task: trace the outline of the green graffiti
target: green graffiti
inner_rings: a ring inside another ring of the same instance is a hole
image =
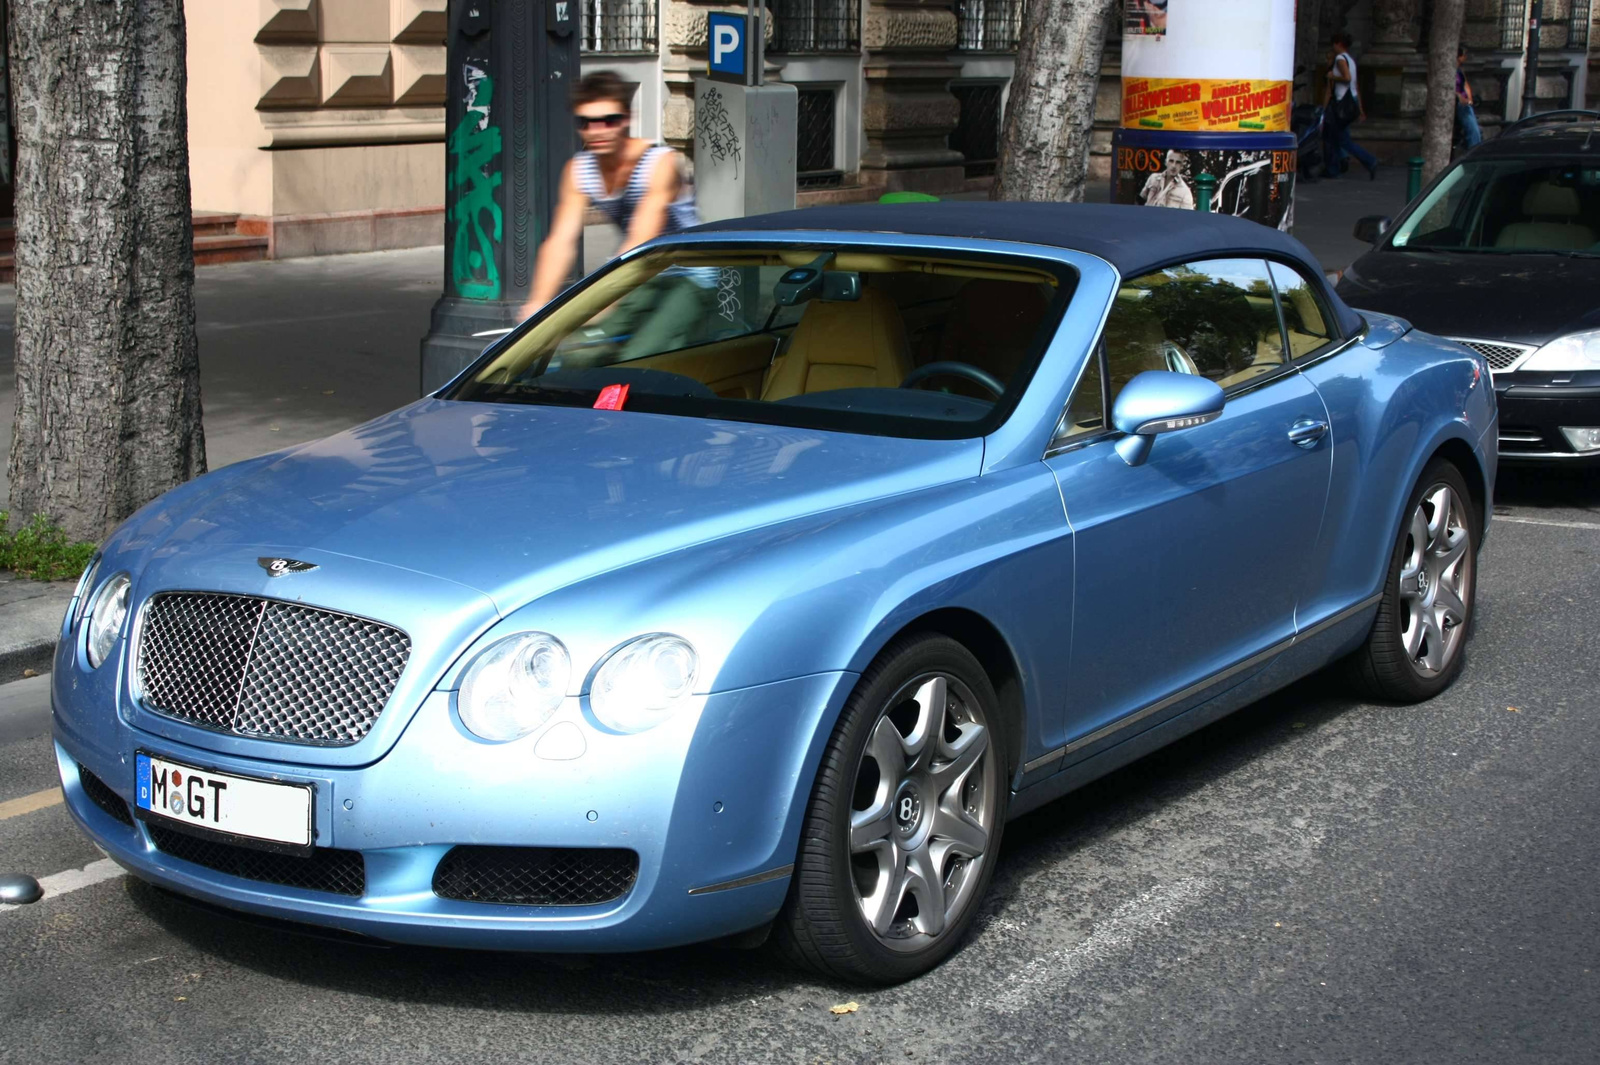
[[[503,146],[500,128],[489,123],[494,81],[484,71],[468,65],[464,73],[467,89],[466,112],[446,143],[451,162],[447,175],[447,191],[454,195],[448,218],[455,224],[452,263],[452,280],[458,296],[487,300],[499,298],[502,289],[495,253],[502,236],[502,210],[495,198],[495,191],[502,183],[502,173],[488,173],[498,161]]]

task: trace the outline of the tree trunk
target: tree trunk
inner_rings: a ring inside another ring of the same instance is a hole
[[[1091,134],[1105,40],[1123,6],[1120,0],[1027,0],[1015,71],[1005,117],[992,200],[1083,201]]]
[[[205,470],[193,294],[194,276],[185,100],[185,27],[181,0],[9,0],[11,64],[18,144],[16,187],[16,416],[9,464],[11,510],[17,519],[39,514],[58,520],[74,539],[97,540],[145,502]]]
[[[1455,91],[1456,59],[1464,13],[1464,0],[1432,0],[1428,50],[1427,100],[1422,145],[1424,184],[1445,168],[1450,162],[1456,98]]]

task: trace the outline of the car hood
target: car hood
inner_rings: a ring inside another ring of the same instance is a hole
[[[1362,255],[1345,273],[1336,290],[1352,307],[1403,316],[1421,330],[1444,336],[1503,340],[1538,345],[1575,330],[1600,327],[1600,309],[1593,295],[1600,283],[1600,259],[1543,254],[1419,252],[1385,249]]]
[[[979,475],[983,440],[917,440],[582,408],[454,402],[428,399],[369,423],[263,461],[191,502],[163,539],[189,557],[306,551],[367,560],[455,582],[486,594],[503,614],[553,590],[593,575],[746,529]]]

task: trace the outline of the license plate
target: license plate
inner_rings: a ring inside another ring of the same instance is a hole
[[[147,815],[244,838],[308,849],[311,844],[312,788],[308,785],[290,785],[205,770],[138,752],[136,756],[136,806]]]

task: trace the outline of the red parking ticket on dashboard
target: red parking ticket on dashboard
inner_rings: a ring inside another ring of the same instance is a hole
[[[594,409],[611,410],[622,410],[628,396],[629,384],[612,384],[604,387],[600,392],[593,406]]]

